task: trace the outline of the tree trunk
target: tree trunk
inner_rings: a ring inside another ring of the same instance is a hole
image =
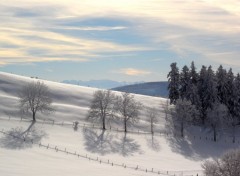
[[[105,125],[105,117],[103,117],[102,120],[102,129],[105,130],[106,130]]]
[[[184,137],[184,125],[182,121],[181,124],[181,136]]]
[[[127,133],[127,118],[125,116],[124,121],[124,125],[125,133]]]
[[[33,119],[34,123],[36,120],[35,115],[36,117],[36,112],[33,112]]]
[[[216,127],[213,127],[214,135],[214,140],[216,143],[216,135],[217,135],[216,131]]]
[[[151,122],[151,133],[153,134],[154,133],[153,128],[153,122]]]
[[[233,143],[235,143],[235,127],[237,126],[233,125]]]

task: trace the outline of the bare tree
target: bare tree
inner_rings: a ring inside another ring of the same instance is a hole
[[[185,99],[178,99],[176,102],[175,108],[175,112],[173,114],[173,120],[178,122],[180,123],[181,135],[183,138],[184,136],[184,129],[187,124],[191,122],[192,122],[193,117],[197,115],[195,114],[198,114],[198,110],[197,112],[195,105],[191,105],[193,104],[189,101]]]
[[[161,104],[160,104],[163,109],[163,110],[165,114],[165,119],[167,120],[168,119],[168,115],[171,114],[170,100],[168,99],[165,101],[161,101]]]
[[[114,103],[115,95],[109,90],[99,90],[95,92],[94,91],[93,99],[91,103],[90,109],[87,118],[89,120],[100,120],[102,123],[102,129],[104,130],[106,129],[106,125],[105,125],[107,117],[112,116],[113,112]]]
[[[142,107],[142,104],[138,102],[135,100],[133,95],[124,92],[121,96],[118,96],[115,104],[116,116],[117,116],[122,119],[123,119],[124,125],[124,131],[127,132],[127,125],[129,124],[133,124],[139,121],[140,108]]]
[[[228,119],[225,119],[227,126],[230,127],[233,139],[233,143],[237,142],[236,141],[236,129],[240,122],[239,121],[238,117],[230,114],[229,112],[228,116],[225,117]]]
[[[157,119],[158,115],[158,110],[156,108],[150,107],[146,107],[147,119],[150,124],[151,128],[151,132],[153,135],[154,131],[154,124],[158,122],[158,117]]]
[[[54,110],[51,106],[52,100],[50,97],[50,93],[48,87],[42,82],[38,82],[40,81],[36,82],[32,82],[23,87],[19,94],[20,108],[21,112],[23,112],[25,113],[30,111],[32,114],[33,121],[36,121],[36,116],[37,112],[45,113],[49,113],[54,111]]]
[[[217,133],[217,129],[222,125],[223,125],[226,120],[226,118],[228,114],[228,110],[226,106],[217,102],[213,104],[213,108],[211,109],[207,109],[207,121],[208,123],[211,127],[213,131],[213,137],[214,141],[216,141]]]
[[[202,166],[203,167],[205,176],[239,176],[240,174],[240,151],[239,149],[237,150],[233,150],[226,153],[219,159],[213,160],[206,160]]]

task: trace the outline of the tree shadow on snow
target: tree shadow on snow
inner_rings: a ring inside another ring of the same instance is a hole
[[[190,134],[185,136],[183,139],[180,135],[174,136],[170,136],[166,137],[166,139],[170,145],[172,151],[180,154],[189,159],[197,161],[201,161],[206,159],[210,157],[215,158],[219,157],[228,150],[230,150],[238,147],[238,145],[234,145],[230,143],[229,144],[222,142],[224,141],[219,142],[215,142],[209,139],[209,136],[207,141],[205,136],[205,138],[195,137]],[[176,130],[175,133],[173,132],[175,134],[176,134]]]
[[[33,143],[39,143],[43,137],[46,137],[47,135],[44,131],[40,130],[39,130],[34,126],[35,122],[32,122],[27,129],[23,130],[25,129],[22,127],[17,127],[5,132],[6,134],[1,138],[0,139],[0,147],[15,150],[19,149],[18,150],[22,149],[31,148],[33,145]]]
[[[126,156],[130,156],[140,151],[140,147],[134,139],[127,137],[127,134],[118,134],[104,130],[103,130],[83,129],[83,133],[85,141],[85,148],[90,152],[97,153],[103,155],[114,153],[120,154],[121,155],[125,157]]]
[[[161,148],[159,142],[154,136],[155,135],[148,135],[146,138],[147,146],[151,149],[156,152],[159,152]]]

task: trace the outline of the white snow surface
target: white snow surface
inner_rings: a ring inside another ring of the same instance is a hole
[[[21,116],[19,115],[17,95],[22,86],[32,81],[38,81],[36,79],[0,72],[0,175],[7,176],[42,176],[40,175],[51,176],[55,175],[64,176],[86,175],[95,176],[120,176],[167,175],[202,175],[202,170],[201,165],[204,160],[221,156],[227,149],[239,148],[239,138],[235,144],[233,144],[230,137],[226,136],[221,138],[216,142],[211,141],[211,134],[206,130],[195,127],[190,128],[186,132],[185,138],[175,137],[165,125],[165,116],[162,112],[159,117],[159,124],[156,125],[156,132],[154,136],[148,133],[149,129],[149,125],[145,120],[144,112],[142,112],[140,123],[128,129],[137,133],[130,132],[125,135],[122,131],[122,124],[112,121],[110,131],[110,121],[107,126],[108,130],[104,131],[98,129],[97,125],[86,122],[85,118],[92,98],[93,92],[97,90],[93,88],[70,85],[42,80],[50,88],[56,112],[50,115],[37,114],[37,122],[33,125],[31,121],[31,116],[25,116],[21,121]],[[135,95],[136,100],[146,105],[162,109],[161,105],[166,99],[155,97],[151,97],[140,95]],[[78,129],[73,129],[72,123],[79,120],[80,124]]]

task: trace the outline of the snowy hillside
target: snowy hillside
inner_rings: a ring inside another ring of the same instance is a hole
[[[56,113],[46,116],[38,114],[36,123],[32,125],[30,117],[25,117],[22,121],[19,114],[17,97],[19,89],[27,83],[36,79],[4,73],[0,73],[0,171],[1,175],[8,176],[18,175],[19,176],[38,176],[43,175],[47,176],[58,175],[62,176],[71,175],[109,176],[116,175],[132,176],[153,175],[202,175],[201,166],[203,160],[217,157],[224,153],[226,150],[239,147],[239,138],[235,144],[231,143],[231,138],[226,137],[219,139],[217,143],[213,142],[208,132],[197,128],[192,128],[186,131],[186,138],[174,137],[170,129],[166,127],[165,117],[164,113],[160,114],[155,136],[149,135],[149,125],[146,121],[143,110],[142,113],[140,123],[130,129],[131,132],[125,135],[122,131],[122,124],[112,122],[111,130],[108,123],[106,131],[99,130],[97,126],[87,123],[85,119],[92,96],[93,92],[97,90],[92,88],[69,85],[47,81],[43,82],[50,88]],[[162,104],[167,99],[139,95],[135,95],[135,99],[146,105],[162,109]],[[73,129],[72,123],[79,120],[80,124],[78,129]]]

